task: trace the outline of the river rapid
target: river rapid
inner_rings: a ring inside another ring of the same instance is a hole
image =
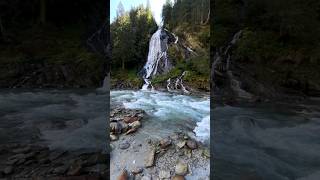
[[[315,180],[320,178],[320,99],[315,98],[295,103],[266,103],[242,105],[236,107],[230,106],[218,106],[212,110],[214,122],[213,146],[212,147],[216,158],[214,158],[214,170],[215,179],[250,179],[301,180]]]

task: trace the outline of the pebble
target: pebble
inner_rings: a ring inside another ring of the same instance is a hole
[[[159,178],[162,179],[169,179],[171,177],[170,172],[171,171],[163,171],[163,170],[159,172]]]
[[[135,175],[138,174],[139,174],[143,172],[143,169],[141,168],[136,168],[132,170],[131,173]]]
[[[177,175],[173,177],[172,180],[185,180],[184,176],[178,175]]]
[[[117,178],[117,180],[127,180],[128,178],[128,174],[126,170],[124,170],[126,169],[122,170],[120,174]]]
[[[167,138],[165,138],[160,141],[160,147],[163,149],[167,148],[170,144],[171,146],[172,141],[169,137]]]
[[[179,141],[177,144],[177,145],[180,149],[184,147],[186,143],[186,141]]]
[[[116,141],[118,138],[116,135],[110,134],[110,140],[112,141]]]
[[[176,165],[175,169],[175,173],[178,175],[182,175],[183,176],[187,174],[188,172],[188,165],[184,163],[180,162]]]
[[[186,143],[189,148],[193,150],[197,148],[197,143],[193,140],[188,140],[187,143]]]

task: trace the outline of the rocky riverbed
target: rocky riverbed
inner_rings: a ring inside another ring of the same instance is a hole
[[[107,155],[101,152],[68,151],[66,150],[51,150],[47,147],[43,146],[28,144],[6,144],[0,146],[0,157],[3,161],[0,161],[0,177],[4,179],[25,179],[23,180],[34,179],[40,180],[45,179],[56,180],[87,179],[107,179],[109,166],[107,159]]]
[[[184,179],[209,179],[209,174],[210,168],[209,164],[210,158],[209,148],[204,145],[200,142],[196,140],[185,132],[179,131],[174,132],[169,135],[164,135],[161,137],[150,137],[146,129],[150,128],[148,121],[148,116],[143,110],[135,109],[127,109],[122,106],[115,106],[110,113],[110,135],[112,152],[111,150],[110,169],[111,179],[123,180],[132,179],[150,180],[153,179],[173,179],[177,180]]]

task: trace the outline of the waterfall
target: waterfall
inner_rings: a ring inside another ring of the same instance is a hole
[[[144,71],[143,78],[145,83],[141,89],[146,90],[150,88],[152,89],[153,87],[150,80],[156,75],[168,72],[171,68],[171,65],[169,61],[167,53],[169,36],[168,36],[166,31],[161,27],[159,27],[159,28],[152,36],[149,43],[149,49],[147,61],[145,65],[144,66]]]

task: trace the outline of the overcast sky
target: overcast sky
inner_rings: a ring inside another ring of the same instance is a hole
[[[110,3],[110,21],[112,22],[116,16],[116,13],[119,2],[121,1],[124,7],[125,11],[127,11],[131,9],[131,7],[136,7],[142,4],[145,6],[146,6],[147,2],[147,0],[111,0]],[[162,8],[166,1],[167,0],[149,0],[150,2],[151,10],[156,21],[158,25],[160,24],[161,20],[161,16]]]

